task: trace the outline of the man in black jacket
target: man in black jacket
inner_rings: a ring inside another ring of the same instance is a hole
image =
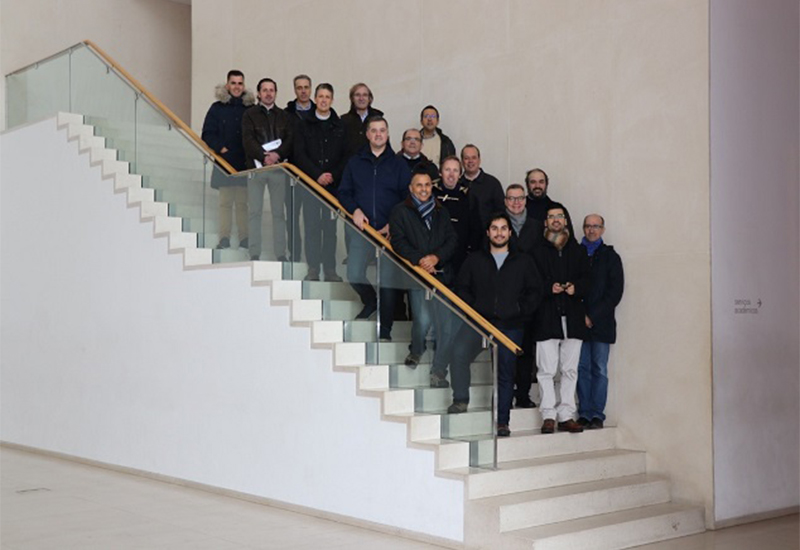
[[[397,253],[446,284],[450,283],[454,278],[450,262],[456,249],[457,237],[447,213],[433,196],[431,179],[424,167],[417,167],[413,174],[409,189],[411,194],[391,211],[390,222],[392,247]],[[442,334],[443,324],[436,322],[439,305],[436,299],[432,305],[426,298],[426,287],[420,284],[411,283],[408,292],[413,319],[410,352],[405,361],[405,365],[416,368],[425,349],[425,339],[432,323],[436,323],[437,349],[449,344],[449,334]]]
[[[591,289],[585,300],[586,310],[585,323],[589,331],[589,338],[583,342],[579,361],[577,390],[579,402],[579,423],[589,429],[603,429],[608,384],[607,366],[610,347],[616,340],[616,330],[615,309],[622,297],[624,285],[624,275],[621,259],[612,246],[606,245],[602,239],[605,223],[603,217],[597,214],[590,214],[584,220],[584,237],[582,244],[588,253],[592,280]]]
[[[544,284],[544,297],[536,313],[533,325],[538,372],[537,377],[540,390],[540,408],[543,420],[541,433],[553,433],[558,419],[558,430],[576,433],[584,430],[575,420],[575,392],[577,380],[577,367],[582,342],[589,335],[585,323],[585,311],[582,300],[589,290],[590,284],[589,264],[585,251],[575,240],[567,228],[569,221],[566,209],[556,203],[546,213],[544,241],[534,252],[534,258]],[[560,387],[560,403],[557,404],[553,378],[559,370],[561,374]]]
[[[526,172],[525,177],[525,182],[528,189],[528,194],[526,207],[527,215],[536,220],[540,226],[544,223],[547,210],[554,205],[559,204],[548,195],[549,181],[549,177],[543,169],[539,168],[535,168]],[[570,221],[567,227],[571,235],[576,235]]]
[[[455,147],[451,139],[446,135],[442,131],[438,126],[440,120],[438,109],[432,105],[428,105],[421,110],[420,120],[422,125],[421,132],[423,140],[422,147],[422,151],[438,169],[442,160],[449,156],[455,155],[456,151]]]
[[[457,248],[452,262],[454,271],[457,275],[467,255],[472,243],[471,238],[471,232],[476,221],[472,220],[472,212],[470,208],[468,193],[468,188],[464,187],[459,180],[462,170],[461,163],[457,156],[449,156],[442,160],[440,170],[440,180],[434,187],[433,193],[436,198],[449,213],[451,221],[458,237]]]
[[[318,85],[315,91],[315,108],[313,113],[305,117],[298,125],[298,132],[296,136],[294,157],[296,165],[335,198],[347,159],[345,152],[345,139],[344,126],[337,114],[331,107],[334,97],[332,84],[323,83]],[[337,242],[337,228],[336,219],[331,217],[331,212],[314,192],[300,188],[296,193],[303,205],[306,248],[306,257],[308,265],[306,280],[315,281],[320,280],[320,263],[323,267],[326,282],[338,282],[342,280],[335,271],[335,254]]]
[[[401,149],[397,154],[398,157],[405,161],[411,173],[416,171],[417,167],[421,167],[430,176],[432,183],[438,181],[439,177],[439,169],[421,152],[422,138],[420,131],[412,128],[407,130],[403,133],[402,140]]]
[[[383,116],[383,112],[373,107],[372,104],[374,97],[369,87],[363,83],[357,83],[350,88],[349,95],[351,105],[350,110],[340,117],[345,127],[346,139],[346,154],[349,159],[360,151],[368,142],[366,135],[366,123],[369,118],[379,116]]]
[[[469,189],[469,195],[470,207],[474,221],[474,228],[471,232],[472,248],[477,249],[482,248],[485,236],[484,229],[488,226],[489,216],[497,212],[505,211],[504,195],[503,188],[498,179],[482,170],[480,150],[474,144],[467,144],[462,148],[461,156],[464,172],[459,181],[460,185]]]
[[[244,75],[240,70],[230,70],[227,75],[226,84],[217,86],[215,90],[217,101],[213,103],[206,115],[202,130],[202,139],[237,171],[246,170],[244,149],[242,143],[242,116],[246,109],[255,104],[255,98],[251,92],[245,89]],[[232,222],[232,210],[235,208],[239,247],[248,248],[247,197],[246,179],[230,177],[219,167],[215,165],[210,180],[211,187],[219,190],[219,236],[218,249],[229,248]]]
[[[293,150],[293,138],[294,122],[286,112],[276,106],[277,86],[274,80],[268,78],[260,79],[257,89],[259,103],[245,111],[242,121],[242,135],[248,168],[275,165],[285,160]],[[287,232],[285,212],[285,198],[288,186],[288,179],[281,170],[273,170],[248,180],[249,240],[249,250],[252,261],[260,259],[262,239],[261,227],[265,184],[269,189],[272,223],[273,253],[279,261],[287,261]]]
[[[522,343],[524,327],[535,311],[542,295],[542,283],[533,260],[528,254],[518,253],[509,247],[512,229],[509,217],[504,212],[491,215],[487,226],[488,248],[473,252],[465,261],[456,281],[456,293],[468,304],[518,345]],[[463,323],[455,340],[458,344],[453,351],[452,375],[453,403],[448,409],[449,413],[466,412],[470,398],[470,365],[480,351],[482,337],[475,330]],[[498,363],[497,367],[498,399],[497,434],[501,436],[510,436],[509,423],[513,389],[516,355],[501,344],[498,349]]]

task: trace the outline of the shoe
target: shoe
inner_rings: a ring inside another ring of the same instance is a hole
[[[510,430],[508,426],[508,425],[503,424],[499,424],[497,427],[497,436],[500,437],[509,437],[511,434]]]
[[[577,421],[577,423],[585,428],[589,426],[590,425],[590,421],[586,418],[584,417],[580,417]]]
[[[604,423],[602,419],[598,418],[593,418],[589,424],[586,428],[590,430],[603,429],[604,427]]]
[[[430,388],[449,388],[450,384],[444,375],[438,373],[432,372],[430,375]]]
[[[362,320],[371,318],[377,311],[377,304],[366,304],[356,317],[357,320]]]
[[[251,255],[250,259],[252,260],[250,261],[260,261],[260,255]]]
[[[320,274],[319,269],[311,268],[309,268],[308,272],[304,279],[306,281],[320,281]]]
[[[216,248],[219,250],[226,249],[230,247],[230,242],[229,238],[225,237],[224,237],[220,239],[218,244]]]
[[[447,410],[447,414],[458,414],[467,412],[468,407],[468,403],[460,402],[455,402],[449,406]]]
[[[249,240],[248,238],[244,238],[239,241],[238,247],[246,249],[249,248]]]
[[[420,361],[420,356],[413,353],[409,353],[405,359],[404,364],[412,368],[416,368]]]
[[[326,282],[342,282],[343,280],[336,272],[335,270],[325,270],[324,273],[324,278]]]
[[[573,419],[566,420],[568,421],[558,423],[558,431],[563,431],[571,433],[580,433],[584,431],[584,428]]]
[[[515,400],[514,408],[523,409],[535,408],[537,407],[536,403],[529,399],[519,399]]]
[[[553,434],[555,430],[555,421],[552,419],[545,419],[542,424],[541,431],[542,434]]]

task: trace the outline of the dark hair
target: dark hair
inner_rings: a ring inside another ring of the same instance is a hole
[[[469,143],[462,147],[461,153],[461,157],[463,158],[464,152],[467,148],[473,148],[477,151],[479,159],[481,156],[480,150],[476,145]]]
[[[422,162],[415,166],[412,170],[412,174],[411,179],[413,182],[413,178],[418,175],[424,175],[428,176],[431,180],[430,175],[427,169],[428,167],[428,163]]]
[[[546,186],[549,186],[549,178],[547,174],[543,169],[539,168],[534,168],[532,169],[527,171],[525,175],[525,183],[527,186],[529,182],[528,180],[531,173],[535,172],[539,172],[543,174],[544,176]]]
[[[365,130],[368,130],[371,124],[377,122],[381,122],[385,123],[388,130],[388,121],[382,116],[378,115],[374,115],[369,117],[365,121],[364,125]]]
[[[546,217],[549,213],[549,212],[556,209],[560,209],[564,213],[566,224],[564,225],[571,226],[571,218],[567,209],[562,203],[552,202],[545,212]]]
[[[276,83],[273,79],[269,78],[262,78],[258,83],[257,88],[256,86],[256,91],[259,93],[263,83],[272,83],[274,86],[276,93],[278,88]]]
[[[231,70],[227,73],[226,82],[229,81],[232,76],[239,76],[243,78],[241,79],[244,79],[244,75],[242,71],[234,69],[235,70]]]
[[[334,89],[333,86],[329,83],[320,83],[315,89],[315,97],[319,91],[322,90],[326,90],[330,91],[330,92],[333,97],[334,93]]]
[[[434,110],[436,113],[437,118],[441,118],[438,110],[435,106],[431,105],[427,105],[421,110],[420,114],[420,118],[422,121],[424,111],[430,109]]]
[[[502,219],[506,221],[509,228],[513,226],[510,218],[506,212],[496,212],[491,214],[486,225],[486,231],[488,231],[491,226],[492,222],[493,222],[499,219]]]

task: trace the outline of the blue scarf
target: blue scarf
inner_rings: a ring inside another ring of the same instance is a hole
[[[432,224],[432,215],[435,205],[435,201],[432,195],[427,202],[422,202],[412,194],[411,197],[423,221],[430,231]]]
[[[587,240],[585,236],[580,243],[585,246],[588,252],[588,255],[591,257],[600,246],[603,242],[602,237],[593,243]]]

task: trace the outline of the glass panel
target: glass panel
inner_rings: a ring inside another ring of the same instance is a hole
[[[214,262],[219,263],[249,261],[248,216],[247,186],[248,178],[246,174],[242,176],[230,175],[224,170],[209,160],[205,167],[206,178],[205,193],[205,212],[204,225],[197,230],[202,232],[205,248],[214,248],[213,254]]]
[[[9,128],[48,117],[59,111],[70,112],[69,81],[70,76],[69,57],[69,52],[63,53],[24,70],[6,77],[6,92],[7,102],[6,106],[7,126]]]

